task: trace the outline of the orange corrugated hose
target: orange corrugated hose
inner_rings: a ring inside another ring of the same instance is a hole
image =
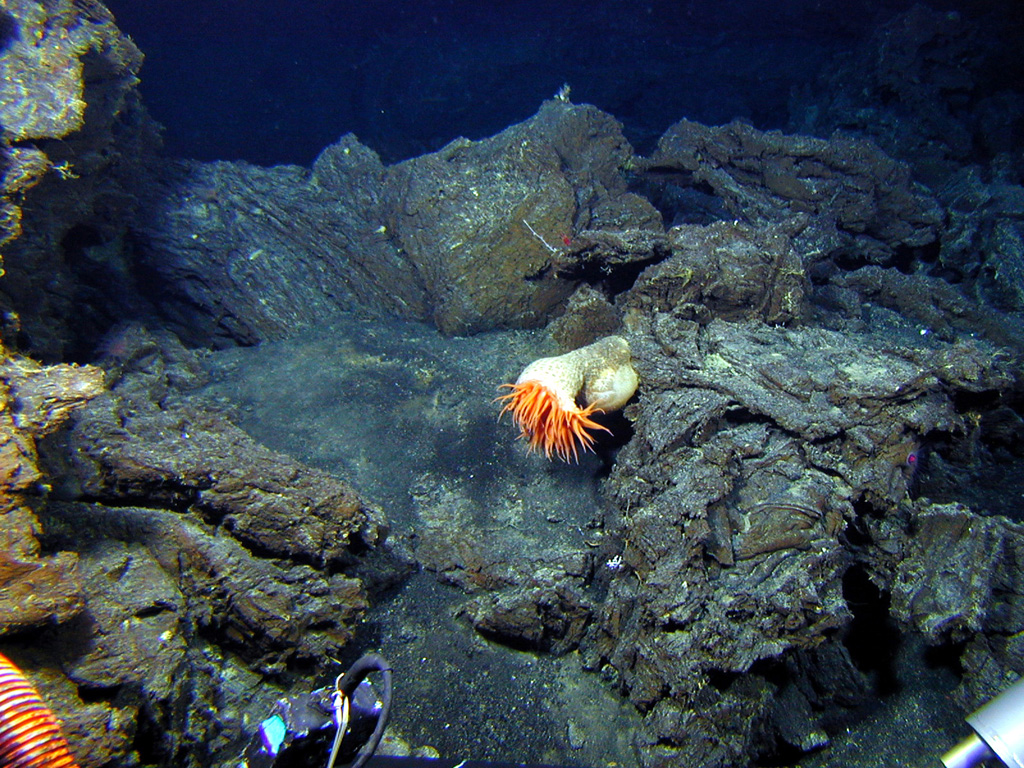
[[[0,653],[0,768],[78,768],[61,733],[56,717],[44,703],[35,688],[12,662]]]

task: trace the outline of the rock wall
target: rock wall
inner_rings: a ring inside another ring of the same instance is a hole
[[[83,358],[118,314],[131,306],[126,264],[110,247],[90,264],[79,263],[85,247],[119,241],[134,204],[131,178],[137,174],[143,157],[158,144],[157,130],[141,106],[136,88],[143,54],[117,28],[108,10],[97,1],[48,3],[20,0],[3,4],[0,14],[6,39],[0,62],[0,244],[3,248],[4,281],[0,282],[1,336],[8,343],[31,349],[36,358],[52,361]]]

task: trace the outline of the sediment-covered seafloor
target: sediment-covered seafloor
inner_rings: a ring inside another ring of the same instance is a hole
[[[741,120],[717,127],[679,119],[646,156],[635,154],[615,117],[561,93],[500,134],[387,166],[352,134],[325,148],[311,168],[165,159],[136,90],[141,56],[100,3],[6,3],[3,134],[0,408],[0,649],[29,675],[60,719],[80,766],[230,765],[274,699],[321,684],[366,649],[389,656],[399,685],[388,752],[580,765],[927,765],[965,733],[961,718],[1024,672],[1024,421],[1020,358],[1024,345],[1024,105],[1019,91],[985,78],[1002,55],[985,27],[916,5],[791,98],[791,131],[762,131]],[[492,398],[530,362],[615,333],[629,340],[641,389],[578,464],[553,463],[527,450]]]

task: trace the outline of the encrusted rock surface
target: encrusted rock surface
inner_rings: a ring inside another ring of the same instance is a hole
[[[348,136],[325,151],[313,173],[290,165],[266,169],[244,163],[167,161],[153,168],[140,195],[140,218],[134,229],[140,243],[141,263],[156,276],[161,288],[149,296],[164,323],[191,344],[221,346],[277,338],[330,321],[342,310],[364,305],[369,311],[424,316],[426,309],[424,290],[407,256],[394,248],[382,227],[386,221],[380,203],[385,170],[374,153]]]
[[[975,294],[984,298],[988,304],[1007,313],[1020,313],[1024,308],[1024,162],[1016,168],[1008,162],[1005,168],[995,167],[988,172],[976,166],[966,167],[951,175],[940,191],[940,195],[948,208],[950,221],[943,235],[938,261],[939,273],[950,279],[966,282]]]
[[[0,290],[0,308],[4,312],[0,335],[7,343],[30,341],[35,355],[50,360],[64,359],[81,339],[98,336],[115,313],[89,303],[98,290],[110,290],[111,304],[122,309],[129,296],[113,299],[127,282],[126,265],[107,250],[85,263],[74,263],[86,246],[117,239],[133,206],[130,178],[138,172],[141,155],[157,145],[156,130],[139,102],[136,76],[144,58],[134,43],[117,28],[109,11],[99,2],[13,0],[3,5],[5,46],[0,55],[0,159],[3,169],[0,181],[0,236],[5,274]]]
[[[98,368],[67,365],[43,366],[32,360],[10,353],[0,345],[0,586],[0,635],[68,620],[82,609],[84,601],[76,551],[70,550],[43,555],[38,538],[42,530],[36,514],[40,499],[46,489],[46,479],[38,464],[37,441],[58,428],[72,412],[100,394],[104,388],[103,373]]]
[[[784,224],[807,265],[843,253],[845,257],[871,263],[888,262],[899,248],[920,247],[936,240],[942,219],[941,209],[927,190],[912,181],[909,167],[886,154],[869,140],[837,135],[827,140],[775,131],[761,131],[740,121],[715,128],[684,120],[670,127],[659,141],[657,149],[644,165],[667,178],[675,174],[682,186],[708,186],[734,216],[757,225]]]
[[[352,489],[340,481],[261,446],[221,415],[174,399],[205,382],[195,358],[170,334],[151,335],[138,327],[128,327],[108,344],[120,356],[111,370],[111,390],[80,415],[66,437],[72,464],[67,475],[75,484],[64,492],[106,503],[157,503],[163,507],[192,511],[208,523],[219,526],[257,553],[295,559],[320,566],[349,562],[353,543],[373,546],[386,534],[376,512],[364,505]]]
[[[186,749],[192,765],[209,765],[230,759],[232,749],[267,712],[274,698],[295,685],[309,688],[300,671],[315,667],[347,644],[367,606],[366,590],[358,579],[297,564],[255,557],[237,540],[179,512],[124,506],[53,502],[46,516],[48,543],[78,549],[85,609],[74,621],[45,637],[43,647],[62,661],[67,675],[96,706],[102,704],[122,736],[120,749],[94,765],[124,754],[140,733],[146,733],[147,751],[164,761]],[[88,753],[111,739],[109,732],[88,727],[96,714],[73,706],[63,710],[59,696],[54,706],[76,739],[76,749]]]
[[[967,427],[954,403],[969,394],[1013,386],[1013,361],[976,342],[904,348],[887,337],[715,321],[705,327],[665,311],[636,323],[629,337],[645,389],[627,413],[637,432],[621,453],[605,487],[616,508],[607,532],[621,542],[607,599],[597,608],[597,623],[583,644],[589,663],[604,670],[645,714],[643,763],[731,765],[764,747],[764,732],[803,750],[822,744],[826,730],[815,714],[829,699],[866,689],[838,639],[853,620],[846,590],[847,572],[864,557],[850,538],[866,508],[893,515],[907,495],[914,469],[906,461],[930,435],[962,432]],[[782,720],[775,704],[778,677],[770,670],[781,658],[802,659],[810,680],[845,669],[854,686],[817,685],[816,699],[788,690],[795,703]],[[810,653],[824,653],[838,669],[818,670]]]
[[[719,222],[708,225],[685,225],[674,227],[667,233],[671,256],[644,271],[622,304],[626,309],[647,314],[669,311],[675,316],[706,322],[713,318],[728,320],[755,318],[770,324],[786,323],[798,316],[802,308],[807,282],[803,261],[793,246],[789,235],[779,227],[758,228],[737,222]]]
[[[281,338],[297,329],[313,327],[352,309],[430,320],[445,332],[462,334],[503,327],[535,327],[547,321],[577,284],[580,258],[571,241],[584,230],[660,228],[660,217],[647,200],[629,192],[620,171],[632,154],[615,119],[590,106],[549,100],[534,117],[483,141],[457,140],[437,152],[388,167],[350,135],[324,150],[310,172],[292,167],[261,169],[242,163],[176,163],[154,166],[152,183],[144,193],[143,218],[136,228],[143,262],[164,284],[153,302],[182,337],[224,344]]]
[[[301,672],[321,666],[349,643],[368,605],[368,579],[374,589],[402,570],[379,549],[387,532],[383,516],[339,480],[261,446],[222,416],[184,398],[207,379],[196,357],[169,334],[127,325],[108,340],[102,367],[44,366],[19,358],[4,359],[6,446],[2,571],[6,585],[0,605],[1,633],[32,628],[34,633],[13,636],[4,649],[31,674],[65,724],[82,766],[102,766],[147,744],[144,760],[162,762],[187,752],[194,766],[226,761],[278,693],[308,684]],[[53,428],[75,410],[70,428],[55,432]],[[32,439],[43,436],[38,461]],[[45,482],[48,497],[44,503],[37,489]],[[35,489],[38,521],[29,503]],[[40,557],[40,544],[56,554]]]
[[[445,333],[466,333],[502,327],[535,327],[544,323],[575,286],[560,271],[577,259],[571,240],[582,230],[660,229],[660,217],[647,200],[629,192],[621,172],[633,154],[620,126],[611,116],[593,107],[555,100],[546,102],[534,117],[482,142],[456,141],[440,152],[404,162],[394,168],[396,234],[401,247],[410,253],[433,298],[432,320]]]
[[[902,625],[922,634],[931,644],[962,643],[964,647],[958,661],[963,667],[961,682],[952,694],[964,711],[972,711],[1009,685],[1024,671],[1024,647],[1018,638],[1024,619],[1024,527],[999,516],[985,517],[958,503],[909,506],[890,519],[869,521],[870,529],[879,544],[871,563],[875,578],[892,590],[892,614]]]

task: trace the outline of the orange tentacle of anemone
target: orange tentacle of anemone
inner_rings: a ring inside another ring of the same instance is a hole
[[[609,429],[591,419],[590,414],[603,410],[592,405],[581,408],[574,401],[566,407],[546,385],[536,381],[526,381],[521,383],[501,385],[513,391],[498,398],[505,403],[501,413],[510,412],[521,432],[520,436],[528,440],[530,451],[543,452],[550,460],[554,454],[564,461],[578,461],[577,442],[584,451],[593,449],[594,437],[587,430],[602,430],[610,433]]]
[[[622,337],[610,336],[561,356],[541,358],[528,365],[515,383],[501,385],[512,391],[498,397],[497,401],[505,403],[499,415],[510,412],[522,436],[528,440],[530,451],[542,452],[550,459],[556,456],[564,461],[578,461],[580,449],[593,451],[595,430],[612,431],[590,418],[594,413],[612,411],[623,407],[636,391],[638,379],[633,367],[628,343]]]

